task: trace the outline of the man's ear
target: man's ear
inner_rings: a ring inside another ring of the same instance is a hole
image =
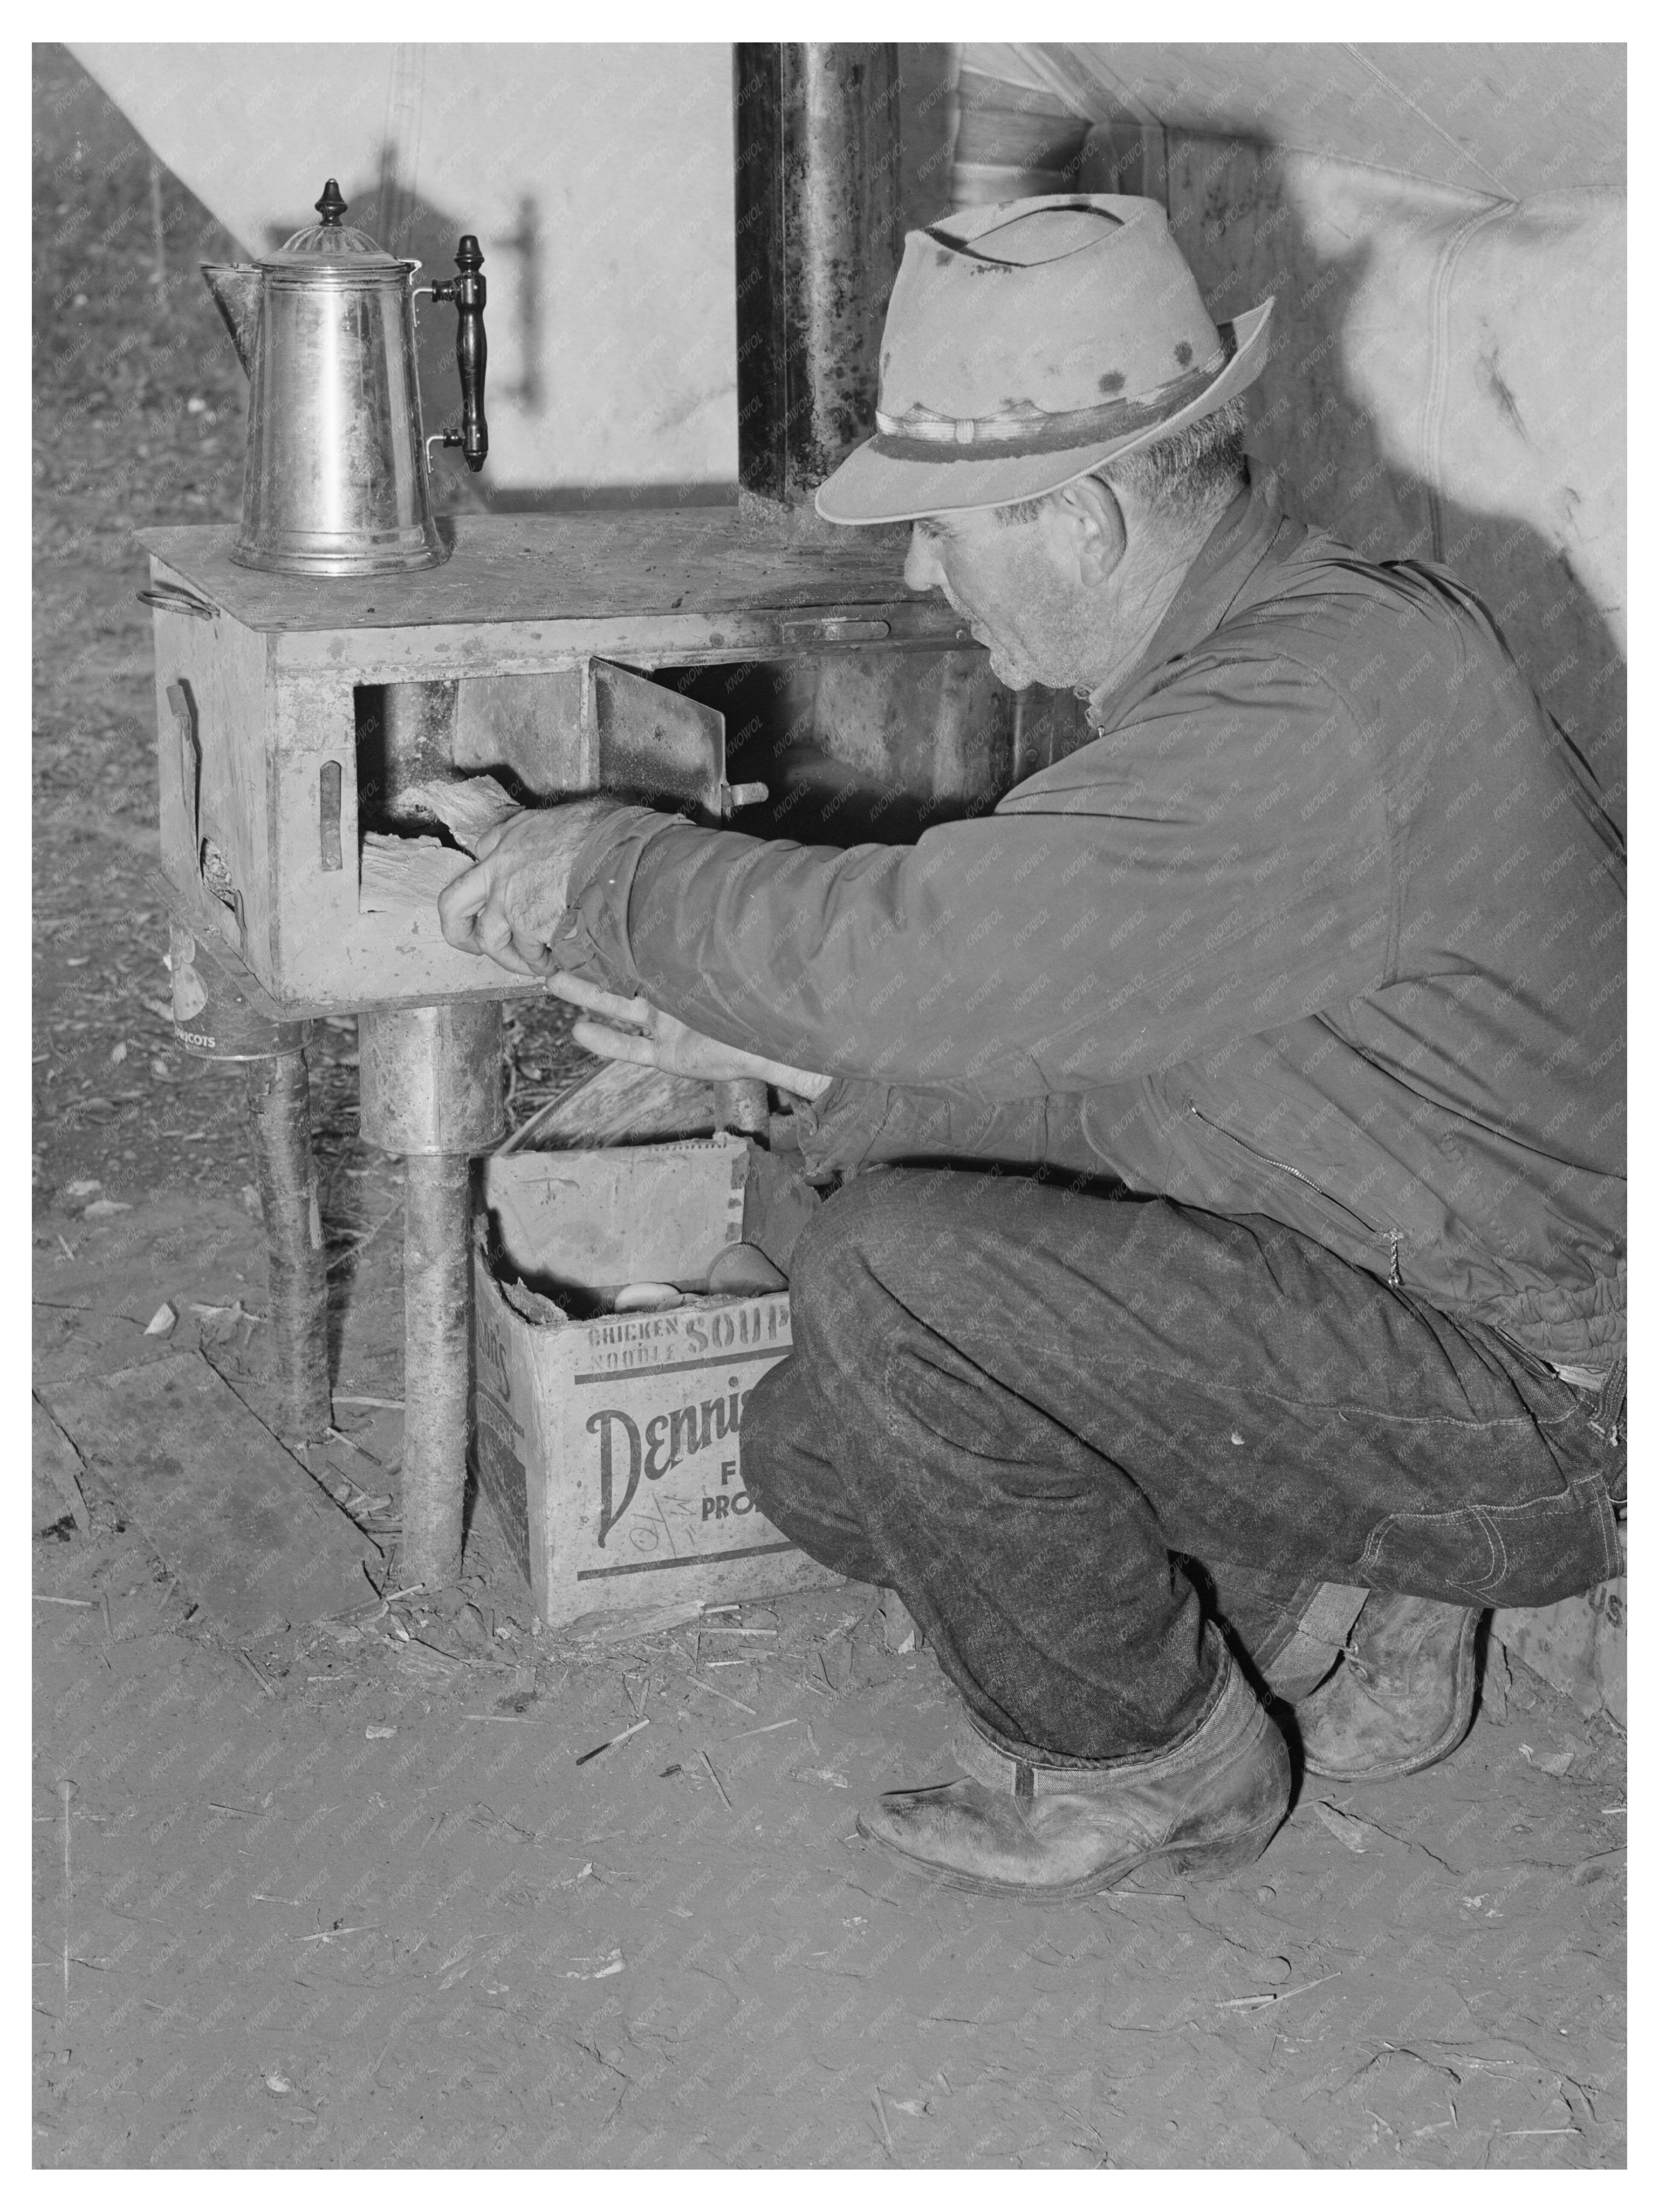
[[[1111,486],[1097,476],[1083,476],[1059,490],[1048,503],[1060,537],[1058,550],[1081,584],[1092,587],[1103,582],[1121,562],[1127,545],[1125,519]]]

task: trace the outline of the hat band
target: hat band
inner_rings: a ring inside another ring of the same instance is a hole
[[[878,432],[870,443],[883,457],[940,464],[954,459],[985,460],[988,447],[995,447],[995,458],[1031,456],[1078,447],[1129,434],[1168,418],[1200,397],[1224,367],[1237,345],[1231,326],[1223,331],[1221,357],[1189,371],[1144,399],[1119,399],[1090,409],[1041,415],[961,419],[945,417],[901,420],[877,410]]]

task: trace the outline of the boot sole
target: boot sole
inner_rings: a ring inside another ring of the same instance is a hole
[[[1457,1648],[1452,1718],[1446,1729],[1431,1746],[1419,1748],[1401,1759],[1372,1765],[1342,1766],[1322,1763],[1304,1751],[1304,1771],[1323,1778],[1357,1782],[1402,1778],[1424,1770],[1449,1755],[1465,1739],[1473,1723],[1475,1680],[1474,1646],[1480,1614],[1475,1611],[1465,1625]]]
[[[1116,1888],[1134,1886],[1132,1878],[1148,1871],[1192,1876],[1203,1884],[1218,1881],[1243,1870],[1259,1859],[1286,1818],[1288,1807],[1256,1826],[1213,1845],[1172,1845],[1065,1884],[1043,1886],[1000,1880],[953,1870],[907,1851],[865,1826],[862,1814],[857,1820],[858,1832],[942,1885],[975,1893],[1022,1899],[1033,1903],[1066,1903]]]

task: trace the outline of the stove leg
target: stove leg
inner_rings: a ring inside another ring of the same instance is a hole
[[[175,920],[169,933],[173,1015],[176,1041],[191,1057],[246,1063],[246,1091],[255,1170],[266,1225],[270,1314],[282,1399],[282,1435],[292,1443],[320,1441],[332,1425],[328,1360],[326,1271],[309,1119],[309,1085],[303,1047],[312,1030],[309,1022],[271,1018],[249,996],[252,979],[227,947],[210,943]]]
[[[505,1133],[502,1094],[503,1023],[499,1002],[465,1002],[362,1013],[359,1020],[361,1129],[366,1140],[405,1158],[404,1445],[398,1581],[435,1589],[453,1584],[460,1572],[471,1383],[471,1158]]]
[[[716,1115],[720,1127],[738,1133],[764,1134],[769,1128],[770,1117],[768,1088],[764,1082],[755,1079],[736,1079],[714,1085]]]
[[[464,1154],[410,1154],[405,1159],[404,1325],[405,1336],[404,1433],[400,1580],[422,1582],[429,1589],[449,1586],[459,1579],[462,1548],[463,1498],[469,1437],[471,1160]]]
[[[266,1228],[268,1259],[268,1299],[276,1364],[283,1394],[282,1435],[293,1442],[309,1443],[323,1439],[333,1423],[329,1379],[327,1281],[316,1168],[311,1145],[308,1077],[303,1049],[247,1061],[246,1088],[256,1171]]]

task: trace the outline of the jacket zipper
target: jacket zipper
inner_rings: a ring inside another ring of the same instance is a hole
[[[1324,1202],[1359,1225],[1370,1239],[1379,1239],[1385,1234],[1290,1163],[1267,1154],[1203,1113],[1190,1097],[1186,1102],[1188,1113],[1202,1125],[1224,1136],[1251,1157],[1294,1178],[1319,1196]],[[1390,1287],[1402,1287],[1399,1262],[1401,1239],[1398,1231],[1391,1228],[1387,1232],[1390,1248],[1390,1267],[1388,1280]]]

